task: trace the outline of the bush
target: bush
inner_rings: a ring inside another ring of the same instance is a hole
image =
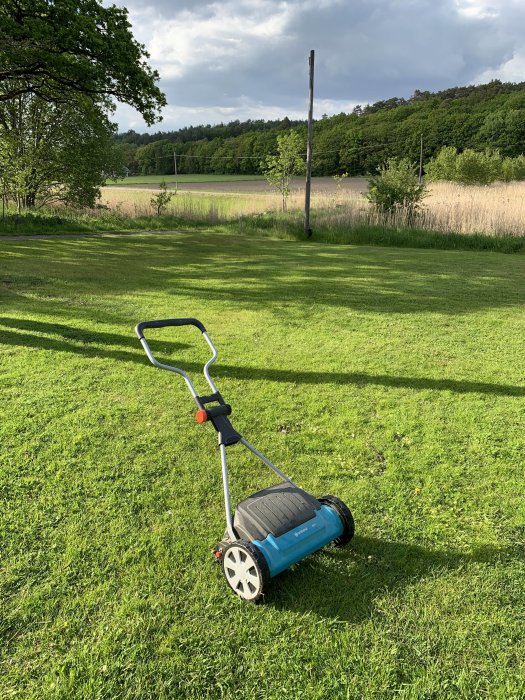
[[[456,147],[444,146],[433,159],[429,161],[425,168],[427,181],[456,181],[456,166],[458,154]]]
[[[388,160],[386,164],[380,167],[378,176],[369,179],[367,198],[377,209],[385,213],[393,213],[397,210],[402,209],[410,216],[416,213],[426,193],[425,185],[420,183],[418,177],[415,165],[407,158],[399,160],[393,158]]]
[[[429,181],[445,180],[467,185],[487,185],[498,180],[507,182],[525,179],[525,156],[521,155],[514,158],[508,157],[502,158],[498,150],[486,149],[483,153],[468,149],[459,154],[454,147],[443,147],[436,156],[426,165],[426,176]]]
[[[152,207],[156,210],[156,215],[161,216],[164,212],[168,204],[169,204],[175,193],[173,192],[169,192],[166,183],[163,179],[159,185],[159,192],[150,199],[150,203]]]
[[[471,149],[466,149],[463,153],[459,154],[456,161],[456,181],[463,184],[472,185],[487,185],[502,178],[502,160],[498,151],[488,150],[481,152],[477,152]]]
[[[507,157],[502,160],[502,180],[506,182],[515,181],[521,181],[525,180],[525,156],[521,155],[515,158]]]

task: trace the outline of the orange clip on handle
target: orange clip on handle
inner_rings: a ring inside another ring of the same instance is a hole
[[[207,411],[203,409],[198,409],[195,415],[195,418],[196,422],[200,423],[204,423],[208,420],[208,416]]]

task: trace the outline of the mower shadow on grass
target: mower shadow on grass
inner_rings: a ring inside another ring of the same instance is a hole
[[[356,536],[349,546],[341,549],[327,547],[274,579],[264,603],[279,610],[287,610],[302,613],[313,613],[327,620],[357,623],[380,612],[382,598],[423,580],[430,580],[477,565],[492,565],[525,560],[525,548],[516,546],[499,548],[487,545],[476,549],[469,555],[455,551],[431,550],[415,545]]]
[[[97,357],[136,363],[146,366],[148,362],[131,332],[129,336],[68,326],[63,324],[13,318],[0,317],[0,344],[37,348],[51,351],[68,352],[92,358]],[[233,366],[219,363],[214,369],[214,377],[259,381],[285,382],[303,384],[329,384],[363,386],[372,385],[419,390],[449,391],[460,394],[469,393],[510,396],[525,396],[525,387],[491,383],[421,377],[413,377],[347,372],[319,372]],[[159,340],[150,343],[161,362],[171,363],[176,352],[190,347],[187,343]],[[203,366],[198,363],[184,361],[184,370],[200,374]]]
[[[140,347],[131,331],[129,336],[112,333],[105,331],[95,331],[58,323],[51,323],[27,319],[0,317],[0,343],[7,345],[21,346],[61,352],[69,352],[89,357],[99,357],[117,360],[147,364]],[[174,353],[190,347],[187,343],[168,341],[157,341],[157,345],[162,352],[167,354]]]

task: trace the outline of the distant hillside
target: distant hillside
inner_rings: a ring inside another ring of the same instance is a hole
[[[429,159],[444,145],[456,146],[460,150],[469,147],[479,149],[487,147],[499,148],[503,155],[515,156],[525,152],[525,83],[514,84],[493,81],[485,85],[456,87],[435,93],[416,91],[410,99],[394,98],[355,108],[352,113],[322,118],[314,123],[313,175],[331,175],[346,172],[352,175],[371,173],[388,157],[408,157],[418,161],[422,133],[424,146],[424,158]],[[258,174],[261,160],[269,153],[275,152],[277,135],[293,127],[306,138],[306,122],[285,120],[235,122],[226,124],[189,127],[176,131],[141,135],[131,131],[117,136],[116,140],[123,150],[128,168],[136,174],[174,174],[174,151],[179,173]]]

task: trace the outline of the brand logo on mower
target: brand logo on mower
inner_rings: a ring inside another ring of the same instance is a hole
[[[296,538],[308,531],[308,527],[306,527],[295,533],[294,532]]]

